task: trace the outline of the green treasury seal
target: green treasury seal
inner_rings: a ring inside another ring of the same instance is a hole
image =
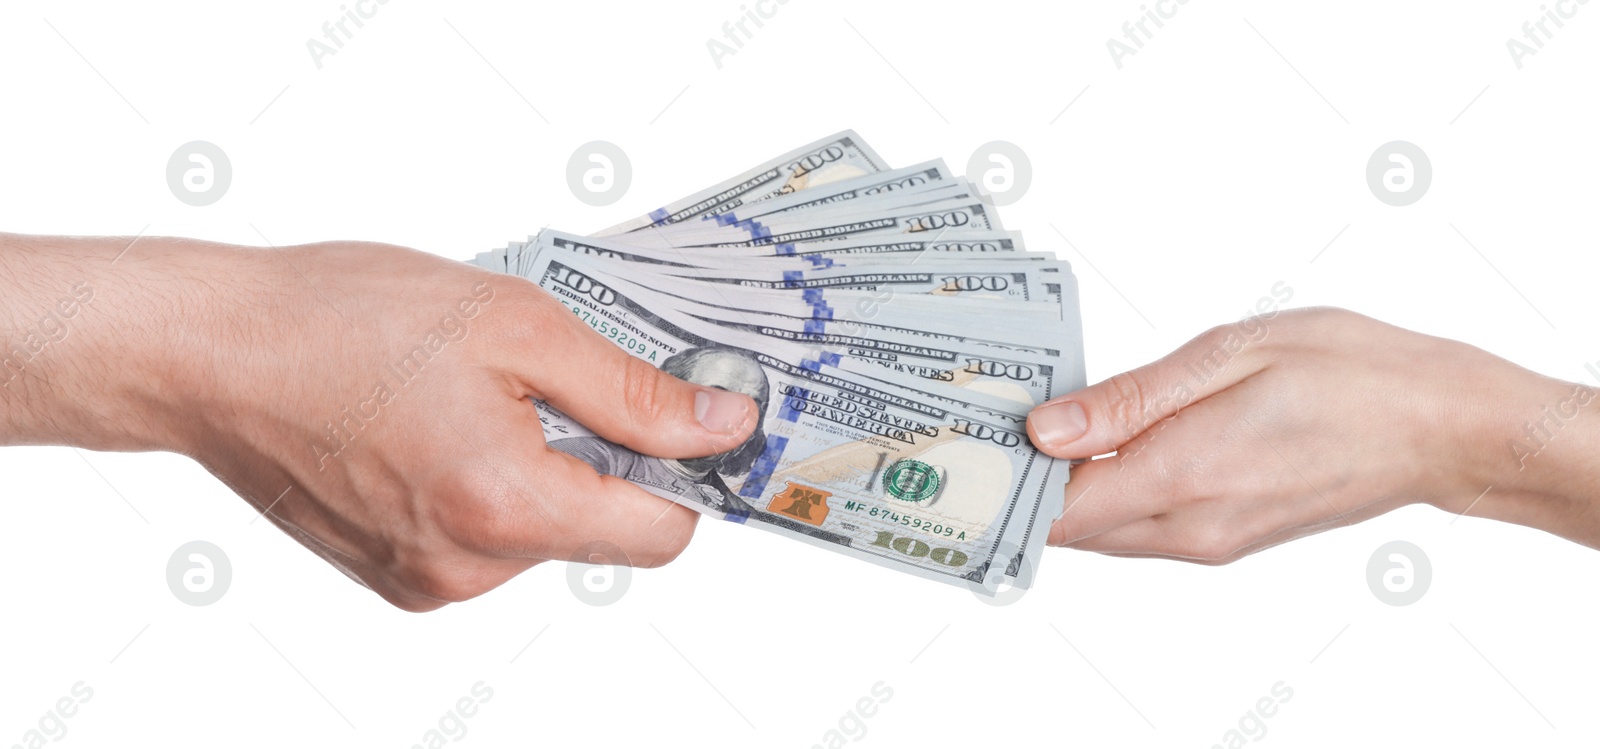
[[[894,498],[912,502],[918,502],[931,498],[938,492],[941,482],[939,475],[932,466],[914,459],[902,459],[890,465],[884,473],[883,484],[886,491]]]

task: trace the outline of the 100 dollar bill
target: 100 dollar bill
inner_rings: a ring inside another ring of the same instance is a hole
[[[720,227],[724,231],[703,231],[682,234],[660,235],[653,232],[643,232],[628,238],[629,242],[645,247],[693,247],[742,248],[834,240],[876,234],[913,234],[925,232],[964,231],[997,231],[1003,229],[996,211],[981,200],[968,198],[900,208],[886,213],[873,212],[844,215],[813,216],[801,214],[780,224],[742,229],[734,226]]]
[[[648,309],[603,282],[604,273],[568,256],[542,254],[526,275],[602,335],[634,355],[688,381],[745,393],[755,400],[761,412],[761,426],[743,446],[722,455],[696,460],[667,460],[640,455],[602,439],[548,405],[538,404],[548,446],[582,459],[601,473],[623,477],[655,493],[716,517],[749,524],[913,574],[993,593],[998,581],[990,569],[1017,568],[1017,558],[1036,558],[1038,548],[1015,548],[1049,492],[1061,493],[1067,468],[1035,450],[1025,436],[1021,416],[985,408],[956,406],[891,382],[852,377],[794,347],[769,340],[757,346],[731,332],[709,335],[667,313]]]
[[[886,163],[853,131],[847,130],[777,157],[726,181],[652,211],[648,214],[597,232],[594,236],[613,236],[649,227],[671,224],[711,213],[718,213],[760,200],[803,190],[826,183],[886,170]]]
[[[723,276],[741,275],[737,270],[693,268],[683,262],[667,262],[660,253],[632,248],[613,239],[591,240],[546,230],[531,243],[510,243],[506,264],[511,272],[529,277],[530,270],[544,254],[583,255],[630,261],[605,264],[606,272],[668,294],[727,307],[793,313],[810,310],[810,316],[827,318],[864,305],[883,307],[888,300],[894,300],[894,308],[902,314],[1005,315],[1016,319],[1061,320],[1064,313],[1060,263],[1011,262],[1017,273],[994,277],[988,283],[962,273],[950,273],[951,265],[929,262],[927,271],[906,272],[906,267],[890,268],[885,275],[868,268],[848,278],[841,275],[846,269],[791,268],[788,278],[780,273],[742,279]],[[939,267],[946,271],[933,278]],[[658,256],[645,258],[646,251]]]
[[[627,239],[638,242],[665,242],[675,246],[708,245],[742,241],[781,232],[785,226],[802,228],[837,218],[846,220],[865,215],[895,215],[919,206],[956,201],[969,201],[981,198],[974,187],[964,179],[957,178],[947,182],[929,184],[855,200],[811,207],[804,210],[777,212],[732,220],[740,213],[732,211],[717,217],[715,221],[688,221],[666,226],[655,227]],[[811,191],[826,195],[833,186],[826,186],[801,193],[756,203],[741,212],[748,214],[762,209],[764,204],[806,197]]]
[[[941,159],[922,163],[909,167],[868,174],[822,185],[728,209],[722,212],[703,214],[698,221],[679,222],[668,227],[690,226],[710,220],[720,227],[763,217],[836,208],[858,202],[869,202],[884,197],[918,193],[954,183],[955,177]]]
[[[872,336],[827,332],[823,326],[749,311],[732,311],[658,293],[619,277],[609,276],[605,282],[650,309],[667,309],[732,331],[812,347],[841,357],[835,366],[843,370],[876,374],[873,367],[1002,399],[1027,409],[1083,385],[1068,374],[1077,370],[1060,354],[1039,354],[1003,349],[951,337],[935,340],[926,336],[879,328]]]

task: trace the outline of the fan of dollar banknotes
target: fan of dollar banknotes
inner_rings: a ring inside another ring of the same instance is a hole
[[[1027,588],[1035,575],[1049,526],[1060,513],[1070,465],[1035,450],[1025,432],[1026,413],[1034,404],[1086,385],[1077,286],[1069,266],[1049,253],[1028,252],[1019,233],[1003,229],[991,201],[938,160],[892,170],[857,134],[847,131],[793,150],[711,187],[588,237],[551,230],[476,257],[476,265],[533,280],[593,329],[637,357],[690,382],[746,393],[761,409],[761,425],[740,448],[707,459],[669,460],[644,456],[604,440],[547,404],[537,402],[548,446],[712,517],[755,526],[908,573],[993,595],[1008,587]]]

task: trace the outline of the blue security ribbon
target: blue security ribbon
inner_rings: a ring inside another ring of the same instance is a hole
[[[767,435],[764,451],[756,460],[738,492],[740,496],[752,500],[759,500],[764,493],[773,472],[777,467],[788,442],[788,437]],[[744,522],[745,518],[739,517],[736,522]],[[735,519],[730,515],[729,520]]]

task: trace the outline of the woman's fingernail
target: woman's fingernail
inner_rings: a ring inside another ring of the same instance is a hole
[[[1084,435],[1088,428],[1087,414],[1082,405],[1074,401],[1064,401],[1044,405],[1029,414],[1028,420],[1037,438],[1046,445],[1059,446],[1071,443]]]
[[[752,400],[742,394],[716,389],[702,389],[695,394],[694,411],[696,419],[707,429],[715,433],[729,435],[739,433],[750,415]]]

